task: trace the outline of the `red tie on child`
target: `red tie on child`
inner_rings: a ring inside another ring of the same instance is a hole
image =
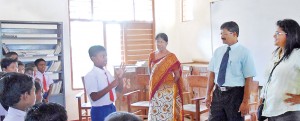
[[[113,102],[114,102],[114,96],[112,90],[109,91],[110,100]],[[110,82],[109,82],[107,74],[105,72],[105,74],[107,78],[107,82],[109,86]]]
[[[46,81],[45,75],[43,73],[43,88],[46,93],[48,91]]]

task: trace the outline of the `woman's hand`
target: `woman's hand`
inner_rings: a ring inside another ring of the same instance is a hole
[[[292,105],[300,104],[300,93],[299,95],[288,93],[285,94],[288,96],[289,96],[291,97],[284,100],[286,104],[287,103],[290,103]]]
[[[178,82],[180,78],[180,74],[179,69],[174,71],[173,70],[174,76],[174,81],[172,82],[177,83]]]

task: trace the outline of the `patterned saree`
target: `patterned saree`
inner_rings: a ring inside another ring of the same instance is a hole
[[[148,118],[149,121],[182,121],[184,120],[183,115],[183,107],[182,86],[183,84],[181,76],[177,82],[175,82],[173,74],[173,71],[179,69],[180,75],[181,75],[180,63],[177,58],[173,53],[171,53],[159,59],[155,60],[154,59],[154,53],[151,53],[149,59],[149,65],[151,72],[149,89],[150,103]]]

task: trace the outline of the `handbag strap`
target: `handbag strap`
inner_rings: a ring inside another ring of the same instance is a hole
[[[268,80],[266,84],[266,87],[264,91],[264,95],[265,97],[264,98],[266,97],[267,89],[269,86],[274,69],[279,65],[279,63],[283,60],[284,54],[283,56],[275,65],[271,71],[270,75],[269,76]],[[263,99],[263,100],[264,100],[265,99]]]

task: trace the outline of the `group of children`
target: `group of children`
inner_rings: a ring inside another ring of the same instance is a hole
[[[48,115],[52,117],[54,114],[50,112],[56,112],[56,110],[61,108],[63,113],[59,114],[56,118],[47,118],[46,120],[50,121],[49,119],[53,119],[52,121],[67,121],[65,108],[57,104],[49,103],[42,103],[47,102],[48,96],[48,91],[50,86],[53,82],[50,76],[45,73],[46,69],[46,61],[42,58],[35,60],[34,64],[28,64],[24,65],[22,62],[18,61],[18,54],[14,52],[8,52],[5,56],[1,61],[1,67],[2,71],[0,75],[1,79],[0,80],[0,111],[1,121],[4,119],[4,121],[24,121],[26,114],[26,121],[42,121],[41,117],[45,112],[50,111]],[[36,112],[38,108],[45,107],[43,108],[48,110],[42,113]],[[25,111],[29,110],[28,115]],[[65,115],[65,118],[62,116],[59,115]],[[57,120],[61,118],[63,120]],[[32,105],[36,104],[36,106]]]
[[[1,99],[0,111],[0,115],[6,115],[3,121],[21,121],[25,119],[27,121],[44,121],[43,118],[47,119],[47,121],[65,121],[67,118],[65,109],[56,104],[48,104],[48,110],[47,107],[47,103],[41,103],[42,90],[44,93],[42,98],[47,99],[47,92],[53,81],[45,72],[46,68],[46,61],[43,59],[37,59],[33,64],[37,67],[29,66],[17,62],[17,55],[16,53],[1,60],[1,67],[4,74],[0,80],[3,85],[3,89],[0,90]],[[90,58],[93,62],[94,66],[90,72],[88,72],[84,78],[86,92],[90,100],[92,106],[91,109],[91,117],[92,121],[120,121],[124,120],[131,121],[141,121],[141,119],[132,114],[123,112],[117,112],[114,103],[116,99],[116,91],[121,92],[123,89],[123,75],[125,71],[125,67],[123,63],[116,71],[114,78],[105,67],[107,63],[107,56],[106,49],[102,46],[96,45],[91,47],[88,51]],[[1,111],[1,107],[4,107],[9,106],[8,112]],[[43,116],[41,115],[45,113],[49,115]],[[38,105],[33,106],[36,102]],[[28,110],[26,117],[26,110]],[[20,74],[24,72],[26,74]],[[50,112],[54,110],[56,112]]]

